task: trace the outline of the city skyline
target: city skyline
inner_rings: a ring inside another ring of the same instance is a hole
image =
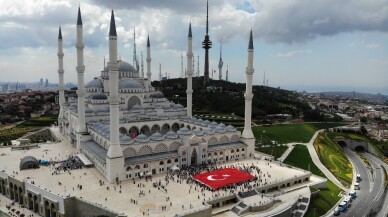
[[[293,90],[321,91],[326,90],[340,90],[388,94],[388,75],[386,71],[388,64],[388,37],[387,30],[388,14],[383,12],[388,6],[384,1],[350,1],[346,2],[328,1],[317,1],[311,2],[302,0],[285,3],[281,1],[233,1],[209,0],[209,34],[212,39],[214,48],[210,50],[210,71],[217,71],[212,78],[218,79],[219,44],[223,44],[224,73],[227,64],[229,68],[229,81],[244,83],[246,59],[246,44],[250,28],[253,29],[256,52],[254,64],[254,84],[260,86],[263,82],[264,71],[270,86]],[[77,8],[80,2],[85,29],[85,81],[98,77],[104,65],[104,56],[107,57],[107,40],[111,5],[113,1],[116,15],[119,52],[122,61],[133,62],[133,28],[136,27],[136,45],[138,54],[146,52],[146,37],[150,36],[152,56],[152,80],[157,80],[159,65],[174,78],[181,75],[181,52],[186,59],[186,40],[188,24],[191,20],[193,33],[193,50],[194,56],[200,55],[200,75],[203,75],[203,60],[204,52],[201,45],[205,33],[206,15],[206,1],[171,1],[167,2],[151,1],[144,2],[132,1],[114,1],[92,0],[74,1],[41,1],[37,3],[28,1],[4,2],[4,7],[0,11],[0,25],[3,30],[0,34],[1,46],[0,80],[14,82],[35,81],[42,77],[56,83],[58,79],[56,55],[58,26],[62,26],[64,45],[64,55],[65,82],[76,82],[76,66],[75,31]]]

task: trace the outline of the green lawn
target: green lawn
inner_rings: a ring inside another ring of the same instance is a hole
[[[263,140],[263,144],[270,144],[271,140],[281,144],[293,142],[298,142],[305,143],[309,141],[313,135],[317,130],[322,129],[334,127],[339,126],[344,124],[340,123],[305,123],[303,124],[292,124],[282,125],[260,126],[256,126],[252,127],[253,132],[255,136],[257,142],[261,142],[261,138]]]
[[[325,214],[329,210],[337,203],[340,198],[338,196],[341,191],[342,190],[329,180],[327,180],[327,189],[320,189],[319,196],[311,200],[311,204],[305,216],[311,217],[314,216],[320,216]],[[302,145],[296,145],[289,155],[285,160],[284,163],[300,168],[307,170],[309,170],[314,174],[322,177],[326,177],[324,175],[318,167],[316,167],[311,158],[306,146]]]
[[[351,184],[353,176],[352,170],[352,166],[348,159],[343,152],[342,148],[331,138],[335,137],[336,133],[330,132],[324,132],[319,135],[314,143],[314,147],[319,156],[320,160],[336,177],[345,187],[349,187]]]
[[[32,118],[12,128],[0,131],[0,144],[8,141],[17,139],[21,137],[27,133],[30,132],[36,131],[43,128],[44,127],[49,126],[57,121],[57,117],[52,116],[48,116],[46,117]]]
[[[310,155],[306,146],[297,144],[288,156],[284,161],[284,163],[290,165],[307,170],[311,171],[314,174],[322,177],[326,177],[324,175],[318,167],[313,163]]]
[[[275,160],[282,156],[284,152],[288,149],[288,146],[277,146],[275,147],[256,147],[256,151],[262,152],[271,155],[273,155]]]

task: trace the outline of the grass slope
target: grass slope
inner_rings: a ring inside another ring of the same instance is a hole
[[[338,126],[343,125],[340,123],[306,123],[302,124],[294,124],[282,125],[260,126],[254,126],[252,129],[256,139],[260,143],[262,138],[264,144],[269,144],[272,140],[276,141],[281,144],[293,142],[297,142],[306,143],[310,140],[313,135],[317,130],[329,128]]]
[[[326,189],[320,189],[319,196],[315,198],[311,199],[310,205],[305,216],[309,217],[316,216],[321,216],[328,212],[338,201],[341,198],[338,196],[341,191],[341,189],[328,179]],[[321,170],[317,167],[315,165],[313,162],[306,146],[302,145],[296,145],[284,162],[285,163],[302,169],[309,170],[314,174],[323,177],[325,177]]]
[[[334,138],[336,133],[330,132],[324,132],[319,134],[317,138],[314,143],[314,147],[321,161],[333,174],[345,187],[349,187],[351,184],[353,176],[352,170],[352,166],[348,159],[343,152],[342,148],[331,138]]]
[[[258,147],[257,146],[256,151],[262,152],[267,154],[275,156],[274,157],[274,159],[277,159],[282,156],[284,152],[288,149],[288,146],[278,146],[274,147]]]

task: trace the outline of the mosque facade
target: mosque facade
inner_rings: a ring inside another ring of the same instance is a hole
[[[118,59],[117,42],[117,36],[114,13],[112,9],[109,34],[109,59],[107,64],[96,78],[84,85],[84,73],[94,73],[85,71],[83,49],[83,27],[81,13],[79,8],[77,23],[77,64],[76,68],[78,79],[77,99],[65,101],[64,97],[63,42],[61,29],[59,29],[58,46],[59,99],[60,107],[58,122],[61,133],[74,144],[75,148],[89,159],[100,173],[111,183],[143,176],[166,172],[168,168],[216,162],[227,162],[251,157],[254,152],[254,145],[255,141],[251,128],[252,86],[253,64],[253,44],[251,32],[248,48],[248,64],[246,69],[247,83],[245,97],[245,126],[242,134],[232,126],[192,117],[192,76],[193,72],[192,59],[192,40],[191,23],[189,27],[187,57],[187,107],[171,102],[151,85],[151,46],[149,36],[147,42],[146,77],[137,69],[125,61]]]

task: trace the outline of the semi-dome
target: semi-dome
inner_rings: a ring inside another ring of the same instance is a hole
[[[93,78],[95,79],[86,84],[85,88],[103,88],[103,83],[100,79],[96,78]]]
[[[150,94],[150,98],[164,98],[164,94],[159,91],[157,91],[155,92]]]
[[[119,89],[138,89],[143,88],[143,85],[136,81],[131,79],[124,79],[126,80],[121,80],[119,83]]]
[[[124,61],[120,60],[118,62],[119,65],[118,70],[120,72],[137,72],[135,68],[130,64]],[[106,72],[110,71],[109,70],[108,66],[106,66],[103,71]]]
[[[107,96],[103,93],[97,93],[92,96],[92,100],[107,100]]]

